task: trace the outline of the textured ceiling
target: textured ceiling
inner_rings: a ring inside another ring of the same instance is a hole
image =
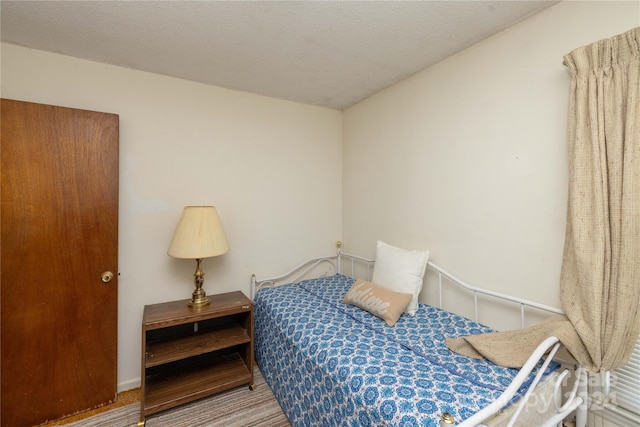
[[[338,109],[347,107],[407,77],[515,24],[557,3],[552,1],[14,1],[2,0],[0,4],[1,30],[2,41],[28,47],[263,95]]]

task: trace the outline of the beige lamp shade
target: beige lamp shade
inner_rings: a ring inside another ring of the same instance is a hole
[[[217,256],[225,253],[230,249],[215,206],[186,206],[183,211],[175,231],[167,253],[173,257],[183,259],[200,259]]]

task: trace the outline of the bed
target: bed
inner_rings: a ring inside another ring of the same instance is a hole
[[[370,280],[375,265],[373,260],[344,253],[339,250],[336,256],[311,260],[280,276],[262,279],[252,277],[252,295],[255,313],[255,349],[256,361],[292,426],[448,426],[557,425],[577,408],[577,425],[585,425],[581,380],[566,389],[568,370],[552,359],[560,345],[552,336],[540,346],[521,370],[500,367],[488,361],[464,357],[450,351],[444,343],[444,338],[488,332],[492,330],[474,320],[422,303],[418,304],[414,315],[401,315],[391,327],[387,321],[356,305],[342,303],[359,276]],[[437,273],[440,289],[443,278],[471,290],[475,299],[478,292],[498,298],[511,297],[471,287],[429,261],[428,268]],[[531,302],[516,299],[522,308],[527,304],[547,308]],[[572,376],[579,378],[584,374],[579,368]]]

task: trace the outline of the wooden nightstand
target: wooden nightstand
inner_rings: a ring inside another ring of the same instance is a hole
[[[253,366],[253,304],[241,291],[210,296],[210,305],[195,309],[188,306],[188,300],[184,300],[145,306],[142,325],[141,397],[140,426],[144,426],[146,416],[232,388],[246,384],[254,389]]]

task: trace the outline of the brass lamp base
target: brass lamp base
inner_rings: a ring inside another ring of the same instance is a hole
[[[197,263],[196,271],[194,274],[195,291],[193,292],[191,301],[189,301],[188,305],[195,308],[202,307],[210,304],[210,300],[207,296],[206,293],[202,287],[204,280],[204,274],[201,267],[202,259],[196,259]]]
[[[187,304],[191,307],[201,307],[210,304],[210,299],[206,296],[206,292],[202,289],[201,288],[193,292],[191,301]]]

